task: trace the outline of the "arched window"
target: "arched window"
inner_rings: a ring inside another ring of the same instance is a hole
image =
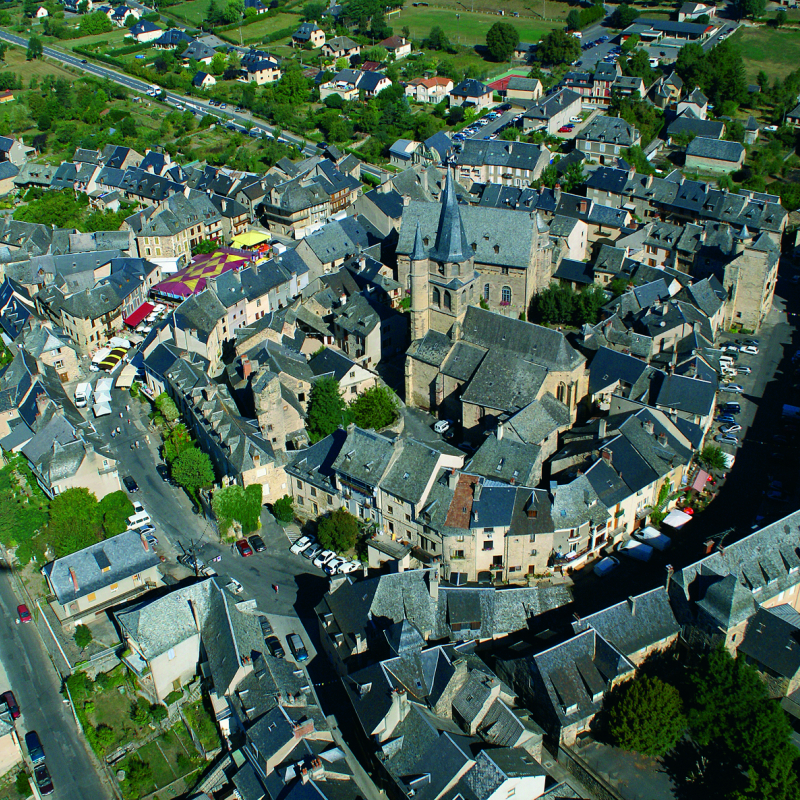
[[[512,296],[511,288],[507,286],[504,286],[501,291],[502,299],[502,303],[505,305],[510,305]]]
[[[446,291],[444,293],[444,308],[448,311],[452,310],[452,301],[450,292]]]
[[[445,275],[445,265],[443,264],[439,264],[438,267],[438,271],[440,275]]]
[[[426,247],[430,246],[429,245],[429,239],[428,237],[424,237],[423,240],[423,245]]]
[[[437,287],[433,287],[432,292],[432,302],[434,306],[439,307],[441,306],[441,302],[440,293],[439,289]]]
[[[559,384],[557,391],[557,398],[561,403],[566,403],[566,386],[563,382]]]
[[[483,299],[487,302],[490,298],[490,284],[486,283],[483,288]]]

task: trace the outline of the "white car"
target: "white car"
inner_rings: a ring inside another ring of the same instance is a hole
[[[570,122],[574,123],[578,123],[582,122],[582,118],[578,116],[574,116],[569,119]]]
[[[317,541],[313,536],[308,535],[304,535],[293,543],[290,548],[290,553],[299,554]]]
[[[328,561],[323,568],[326,573],[331,576],[335,575],[340,571],[342,566],[346,563],[346,559],[336,556]]]
[[[739,393],[739,394],[743,393],[743,387],[738,384],[724,384],[720,386],[720,392]]]
[[[324,567],[327,563],[336,557],[336,553],[331,550],[323,550],[313,559],[313,563],[316,567],[320,568]]]
[[[741,352],[745,354],[754,355],[758,355],[759,351],[759,347],[752,345],[746,345],[741,348]]]
[[[451,424],[450,420],[445,419],[437,421],[434,425],[433,428],[436,433],[444,433],[450,428]]]
[[[233,593],[238,594],[243,593],[243,586],[235,579],[231,578],[227,586]]]
[[[752,373],[752,368],[749,366],[737,366],[736,370],[737,368],[738,373],[748,375]]]
[[[736,433],[742,430],[742,426],[736,423],[732,424],[724,425],[720,428],[720,432],[727,435],[731,434]]]
[[[778,130],[778,126],[774,125],[768,125],[770,126],[765,126],[763,130],[767,132],[775,132]]]
[[[339,570],[341,574],[348,574],[356,571],[363,568],[363,566],[360,562],[354,561],[347,561],[341,566]]]

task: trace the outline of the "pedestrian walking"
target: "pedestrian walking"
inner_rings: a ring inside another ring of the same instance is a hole
[[[119,414],[120,419],[123,419],[124,417],[123,413],[121,411]]]
[[[130,406],[126,404],[126,412],[129,412],[130,410]]]
[[[272,587],[276,595],[277,595],[279,591],[279,587],[277,584],[273,584]]]

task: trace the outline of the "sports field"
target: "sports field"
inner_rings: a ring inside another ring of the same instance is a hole
[[[521,41],[537,43],[542,35],[557,27],[563,27],[563,21],[543,21],[533,18],[501,16],[493,14],[429,7],[414,7],[408,4],[397,14],[391,15],[389,22],[396,32],[408,25],[412,38],[424,38],[434,26],[440,26],[453,44],[470,45],[485,44],[486,33],[493,24],[499,21],[509,22],[517,29]]]
[[[783,78],[800,66],[800,36],[796,29],[776,29],[765,26],[761,27],[741,27],[729,40],[739,46],[742,53],[748,78],[753,81],[760,70],[764,70],[771,78]]]

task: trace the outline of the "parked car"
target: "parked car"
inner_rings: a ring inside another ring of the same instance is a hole
[[[724,435],[722,434],[714,437],[714,441],[715,441],[721,444],[725,444],[733,446],[738,446],[740,443],[739,439],[734,436],[730,435]]]
[[[235,594],[239,594],[243,592],[243,588],[242,584],[235,579],[231,578],[228,584],[228,588]]]
[[[346,559],[337,556],[326,563],[323,568],[326,573],[331,576],[335,575],[340,571],[342,566],[346,563]]]
[[[752,368],[749,366],[737,366],[737,370],[740,374],[744,374],[748,375],[752,373]]]
[[[168,467],[164,464],[156,464],[156,470],[158,474],[164,482],[172,486],[176,485],[175,481],[171,477]]]
[[[40,795],[45,796],[52,794],[54,790],[52,780],[47,767],[44,763],[34,769],[34,778]]]
[[[758,355],[759,351],[759,347],[752,345],[746,345],[741,348],[741,352],[750,355]]]
[[[313,559],[313,563],[315,567],[321,568],[331,560],[336,557],[337,554],[331,550],[323,550]]]
[[[21,715],[19,707],[13,693],[9,690],[0,695],[0,699],[5,705],[13,720],[19,719],[20,715]]]
[[[341,574],[349,574],[363,568],[363,566],[360,562],[354,561],[347,561],[341,566],[339,570]]]
[[[265,544],[262,538],[258,535],[255,534],[248,537],[248,540],[252,548],[256,553],[263,552],[266,548]]]
[[[721,410],[725,413],[730,414],[737,414],[741,412],[741,405],[737,402],[727,402],[723,405]]]
[[[449,429],[452,424],[450,420],[445,419],[443,420],[439,420],[434,424],[433,428],[436,433],[443,433]]]
[[[312,560],[316,558],[319,553],[323,550],[322,546],[315,542],[303,550],[302,554],[304,557]]]
[[[563,126],[558,129],[559,134],[560,133],[569,133],[572,129],[566,126]]]
[[[262,634],[265,638],[265,639],[274,633],[272,626],[268,619],[264,616],[259,616],[259,623],[261,628]]]
[[[722,414],[716,418],[716,422],[724,424],[734,424],[736,421],[734,416],[730,414]]]
[[[613,556],[607,556],[602,559],[593,569],[594,574],[601,578],[616,569],[619,565],[619,560]]]
[[[34,731],[30,731],[25,734],[25,742],[31,762],[35,767],[44,762],[45,758],[45,754],[40,740],[37,733]]]
[[[200,571],[205,565],[203,561],[197,558],[190,553],[185,553],[177,558],[177,561],[192,570]]]
[[[735,423],[733,424],[724,425],[720,428],[720,432],[727,435],[731,434],[736,433],[742,430],[742,426]]]
[[[582,118],[578,116],[573,116],[575,117],[571,117],[569,121],[572,123],[578,123],[582,122]]]
[[[265,643],[271,655],[277,658],[285,658],[285,651],[277,636],[273,635],[265,638]]]
[[[741,394],[743,391],[743,387],[738,384],[722,384],[719,389],[721,392],[736,393]]]
[[[242,539],[235,542],[236,546],[239,553],[242,557],[248,557],[253,555],[253,550],[247,540]]]
[[[290,552],[295,554],[299,554],[317,541],[313,536],[307,535],[302,536],[291,545]]]
[[[132,476],[123,476],[123,482],[127,491],[130,493],[134,493],[139,491],[138,484]]]
[[[297,633],[292,633],[287,636],[287,642],[292,652],[294,659],[298,662],[302,662],[308,659],[308,653],[302,642],[302,640]]]
[[[17,610],[19,621],[23,623],[28,623],[32,621],[32,616],[26,604],[21,604],[17,606]]]

